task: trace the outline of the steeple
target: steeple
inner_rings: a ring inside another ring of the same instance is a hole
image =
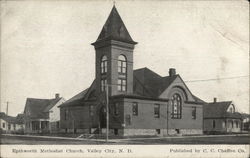
[[[137,43],[132,39],[127,30],[114,4],[109,16],[104,25],[101,32],[96,41],[91,44],[95,46],[96,62],[96,94],[100,95],[106,90],[105,85],[109,84],[109,95],[112,96],[122,94],[131,94],[133,91],[133,53],[134,47]]]
[[[129,34],[115,6],[116,5],[114,5],[109,16],[104,25],[96,41],[96,42],[93,43],[93,45],[96,43],[103,41],[111,40],[115,40],[132,44],[136,44],[138,43],[134,41]]]

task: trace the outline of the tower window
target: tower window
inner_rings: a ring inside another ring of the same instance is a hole
[[[125,56],[121,55],[118,57],[118,73],[122,74],[126,74],[127,69],[127,65]]]
[[[101,59],[101,74],[107,73],[107,56],[103,56]]]
[[[127,64],[126,59],[124,55],[120,55],[118,58],[118,83],[117,87],[118,91],[125,92],[127,89]]]
[[[172,105],[172,118],[175,119],[181,119],[182,107],[182,102],[181,98],[179,94],[174,94],[171,99],[171,102],[170,102]]]
[[[118,91],[122,91],[122,92],[126,91],[126,86],[127,82],[126,84],[126,79],[118,79],[118,86],[117,87]]]
[[[101,90],[102,92],[105,91],[106,87],[107,81],[106,79],[101,79]]]

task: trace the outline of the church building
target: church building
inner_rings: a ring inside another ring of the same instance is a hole
[[[60,107],[60,127],[64,132],[71,133],[104,133],[107,126],[106,121],[106,106],[108,102],[109,130],[110,134],[125,136],[136,135],[161,135],[161,136],[178,134],[182,135],[199,134],[203,134],[203,101],[194,96],[180,76],[174,68],[170,68],[167,76],[162,76],[147,68],[133,69],[133,59],[134,49],[137,43],[132,39],[121,18],[115,6],[113,6],[112,10],[97,39],[92,45],[95,47],[95,78],[89,87],[65,102]]]

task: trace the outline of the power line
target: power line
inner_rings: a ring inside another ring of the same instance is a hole
[[[222,80],[233,79],[242,78],[249,77],[249,75],[245,75],[247,76],[236,76],[232,77],[218,78],[209,79],[197,80],[187,80],[183,82],[199,82],[212,81]]]

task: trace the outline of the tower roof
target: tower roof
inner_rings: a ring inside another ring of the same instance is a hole
[[[133,44],[137,44],[137,42],[133,41],[133,40],[129,34],[129,33],[126,28],[115,6],[116,5],[114,5],[109,16],[104,25],[95,43],[100,41],[111,40],[116,40]]]

